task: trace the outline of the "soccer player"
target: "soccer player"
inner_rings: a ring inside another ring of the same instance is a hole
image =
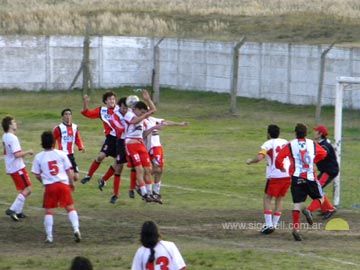
[[[300,227],[300,217],[301,205],[309,195],[313,200],[316,199],[322,201],[323,194],[322,189],[318,181],[315,169],[315,164],[326,157],[327,153],[319,144],[310,139],[306,139],[307,133],[307,128],[303,123],[298,123],[295,128],[296,139],[291,140],[290,142],[281,149],[275,161],[275,167],[286,173],[284,165],[284,159],[289,157],[290,161],[289,172],[291,176],[291,192],[294,205],[292,210],[293,230],[292,235],[296,241],[302,241],[302,237],[299,231]],[[306,218],[308,223],[312,226],[313,222],[311,213],[306,208],[302,211]]]
[[[114,175],[113,190],[113,194],[110,200],[110,203],[115,204],[119,196],[120,191],[121,179],[121,174],[123,170],[123,165],[127,162],[126,157],[125,142],[125,133],[123,132],[119,133],[119,131],[117,135],[116,156],[116,165],[114,169],[111,165],[112,171],[110,168],[103,177],[98,180],[99,185],[99,189],[102,191],[107,182],[113,174]],[[124,117],[128,110],[126,103],[126,97],[119,98],[118,104],[118,108],[115,112],[116,116],[117,115],[121,125],[125,128],[125,122]]]
[[[10,208],[6,210],[6,214],[11,217],[15,221],[19,221],[19,218],[24,218],[27,216],[23,213],[23,209],[27,198],[31,193],[31,183],[24,161],[24,157],[28,155],[33,155],[34,151],[31,149],[24,152],[21,148],[20,141],[16,135],[17,129],[17,124],[14,117],[7,115],[2,120],[2,126],[4,133],[2,137],[2,142],[4,149],[4,160],[6,169],[6,173],[10,175],[19,193]]]
[[[327,137],[329,132],[325,126],[318,126],[313,128],[315,140],[326,150],[327,154],[326,158],[320,161],[316,164],[319,171],[318,178],[319,182],[323,189],[338,175],[339,171],[339,166],[334,149]],[[323,201],[321,205],[319,200],[313,200],[311,204],[307,208],[311,213],[320,207],[323,215],[323,219],[326,220],[330,218],[336,211],[336,209],[331,203],[326,194],[324,192]]]
[[[266,179],[267,179],[265,187],[264,204],[264,211],[265,225],[261,232],[264,234],[270,234],[275,230],[281,217],[283,206],[283,200],[290,186],[291,180],[288,172],[283,172],[275,167],[275,160],[281,148],[287,144],[287,140],[279,138],[280,132],[280,128],[276,125],[269,125],[267,129],[267,141],[262,144],[261,149],[257,156],[251,159],[248,159],[246,163],[249,165],[255,163],[257,163],[266,157],[267,159]],[[272,199],[275,199],[274,215],[272,209]],[[288,159],[285,159],[288,166],[289,162]]]
[[[142,226],[140,240],[143,246],[139,248],[136,253],[133,260],[131,270],[155,269],[159,269],[180,270],[186,269],[186,265],[182,256],[180,252],[175,243],[168,241],[162,240],[157,226],[153,221],[145,221]]]
[[[154,178],[154,183],[153,196],[161,200],[161,195],[160,193],[162,176],[163,172],[164,164],[164,157],[163,148],[160,141],[160,137],[159,130],[165,127],[170,126],[188,126],[188,122],[176,122],[150,116],[145,121],[145,128],[144,133],[145,143],[147,150],[149,154],[152,165],[152,175]]]
[[[147,202],[156,202],[160,203],[162,202],[152,196],[152,188],[151,165],[150,158],[143,140],[144,120],[156,111],[156,108],[151,99],[147,91],[143,90],[142,92],[144,99],[147,103],[140,101],[136,102],[132,110],[128,110],[124,118],[126,126],[125,128],[126,132],[125,139],[125,146],[127,154],[128,164],[128,168],[135,168],[137,184],[139,186],[142,197]]]
[[[93,110],[89,110],[90,97],[86,95],[83,98],[83,109],[81,112],[81,114],[88,118],[93,119],[99,119],[103,122],[104,130],[104,134],[106,138],[97,157],[92,163],[87,174],[81,181],[82,185],[88,182],[99,167],[101,163],[106,157],[110,156],[114,158],[114,164],[110,166],[106,174],[110,176],[114,174],[116,165],[116,153],[117,135],[123,131],[122,126],[119,126],[120,121],[114,112],[117,110],[116,97],[115,93],[110,91],[103,93],[102,100],[105,106],[98,107]],[[101,184],[99,180],[99,189]]]
[[[53,132],[56,146],[56,142],[59,150],[63,150],[67,154],[72,166],[74,173],[74,181],[79,180],[79,171],[74,155],[74,146],[76,145],[79,151],[83,153],[86,151],[77,125],[72,122],[72,113],[71,109],[67,108],[62,110],[61,114],[62,118],[62,122],[53,129]]]
[[[71,168],[72,165],[65,152],[57,149],[53,149],[54,141],[54,137],[52,131],[44,131],[41,136],[41,144],[43,148],[42,152],[36,154],[32,167],[32,172],[39,181],[43,184],[44,188],[43,206],[45,209],[44,223],[46,235],[46,239],[45,243],[53,243],[53,239],[54,209],[59,206],[66,209],[68,216],[73,228],[75,238],[75,242],[80,242],[81,236],[79,229],[79,221],[78,214],[74,206],[73,200],[71,192],[75,190],[74,181],[74,174]]]

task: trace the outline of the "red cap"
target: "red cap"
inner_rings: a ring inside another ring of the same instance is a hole
[[[328,135],[328,131],[326,127],[324,126],[316,126],[318,127],[314,127],[313,130],[317,131],[323,135],[326,136]]]

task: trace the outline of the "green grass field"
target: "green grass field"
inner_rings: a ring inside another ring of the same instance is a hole
[[[68,269],[71,259],[76,255],[88,256],[97,270],[115,270],[130,269],[132,259],[139,245],[139,231],[143,220],[152,219],[158,223],[165,239],[175,242],[183,255],[189,269],[234,269],[359,269],[360,211],[352,206],[360,204],[359,191],[359,175],[360,145],[358,137],[360,127],[358,111],[344,111],[341,207],[335,217],[341,218],[348,222],[350,231],[333,231],[325,230],[326,223],[315,215],[316,227],[302,230],[304,241],[295,243],[288,226],[291,221],[291,195],[286,196],[283,214],[284,227],[269,235],[261,235],[259,228],[263,221],[262,204],[265,170],[265,162],[249,166],[244,163],[247,159],[255,156],[266,137],[267,124],[276,123],[282,128],[282,137],[292,140],[294,127],[297,122],[303,122],[309,126],[309,139],[313,134],[311,129],[315,124],[315,107],[287,105],[263,100],[238,99],[239,116],[230,115],[230,96],[225,94],[161,89],[161,102],[158,106],[158,117],[176,121],[189,121],[190,127],[170,127],[161,131],[166,160],[162,192],[165,204],[146,204],[137,197],[133,200],[128,197],[129,170],[125,169],[122,178],[121,195],[116,206],[109,203],[112,192],[112,180],[101,193],[97,188],[97,180],[106,170],[113,160],[106,159],[88,184],[77,183],[74,197],[81,221],[82,243],[73,243],[71,226],[63,210],[59,209],[55,217],[54,244],[50,246],[43,243],[45,236],[43,225],[42,187],[31,174],[33,190],[24,211],[29,217],[16,224],[4,213],[17,195],[10,177],[4,173],[4,165],[0,165],[0,269],[17,270]],[[77,152],[76,158],[83,176],[100,149],[103,139],[101,121],[84,118],[80,113],[82,105],[82,95],[81,91],[63,92],[26,92],[10,90],[0,92],[0,117],[10,114],[15,116],[19,127],[18,135],[24,150],[33,149],[37,152],[41,151],[40,134],[45,130],[50,130],[61,121],[60,111],[69,106],[73,111],[73,121],[78,124],[87,150],[85,154]],[[334,107],[324,107],[322,117],[324,123],[333,135]],[[106,90],[96,90],[91,95],[91,108],[101,105],[101,95]],[[119,97],[131,94],[131,88],[113,89]],[[26,157],[27,169],[31,170],[32,157]],[[327,187],[327,193],[332,197],[331,187]]]

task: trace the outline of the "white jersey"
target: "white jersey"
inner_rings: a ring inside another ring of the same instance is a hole
[[[314,142],[313,141],[309,139],[305,139],[305,141],[301,141],[297,139],[295,139],[290,142],[292,155],[294,159],[294,162],[295,170],[293,174],[295,176],[300,177],[300,175],[306,173],[306,177],[308,180],[312,180],[312,181],[316,179],[314,172],[315,146]]]
[[[43,185],[52,184],[58,182],[62,182],[69,185],[69,179],[66,170],[70,169],[72,166],[68,157],[65,152],[57,149],[47,151],[43,151],[39,153],[35,156],[34,161],[32,167],[32,173],[36,174],[41,175]]]
[[[125,139],[143,139],[144,121],[144,120],[136,124],[131,124],[130,122],[136,117],[137,117],[134,112],[129,110],[125,115],[124,117],[125,125]]]
[[[154,147],[161,146],[159,131],[156,129],[154,129],[145,139],[145,144],[146,146],[148,151],[149,151]],[[165,120],[163,119],[152,117],[151,116],[146,119],[145,120],[145,130],[147,130],[155,126],[164,122]]]
[[[4,160],[7,174],[11,174],[16,172],[24,168],[25,167],[25,163],[24,162],[23,157],[16,158],[14,154],[18,152],[22,151],[19,139],[18,138],[15,134],[9,132],[3,134],[2,139],[4,150]]]
[[[174,243],[169,241],[160,240],[154,248],[155,252],[155,258],[153,268],[145,268],[150,254],[150,248],[141,247],[138,249],[134,257],[131,270],[145,270],[149,269],[158,270],[164,269],[175,270],[185,269],[186,265],[178,249]]]
[[[265,142],[261,147],[261,152],[259,152],[267,156],[267,162],[266,177],[269,178],[282,178],[289,177],[288,168],[290,164],[290,162],[288,158],[287,157],[284,161],[284,166],[286,170],[286,172],[282,172],[278,169],[275,166],[275,161],[277,156],[279,152],[288,142],[287,140],[279,138],[272,138]]]

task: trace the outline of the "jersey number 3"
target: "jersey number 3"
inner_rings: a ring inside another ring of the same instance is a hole
[[[155,265],[159,265],[161,270],[169,270],[168,266],[169,264],[169,260],[168,258],[164,256],[161,256],[157,258],[155,263],[157,264]],[[155,270],[155,268],[153,263],[147,263],[146,265],[146,269],[149,270]]]

